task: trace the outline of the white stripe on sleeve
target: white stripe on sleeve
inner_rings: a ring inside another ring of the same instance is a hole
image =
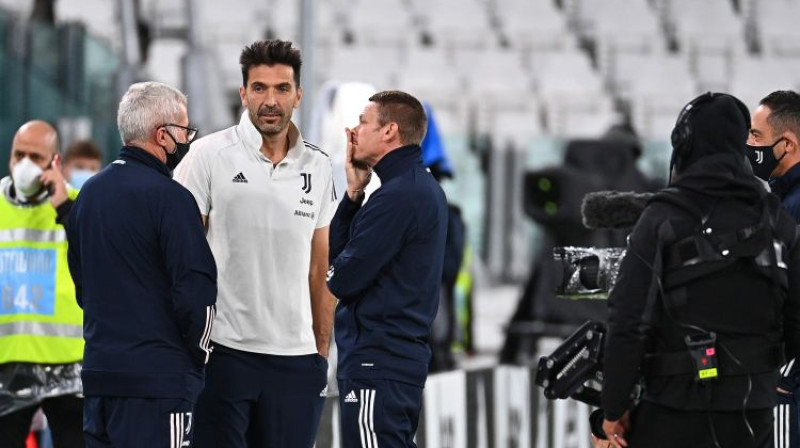
[[[204,331],[200,341],[199,346],[205,353],[205,363],[208,363],[211,351],[210,348],[210,336],[214,320],[215,319],[216,309],[214,305],[206,307],[206,323]]]

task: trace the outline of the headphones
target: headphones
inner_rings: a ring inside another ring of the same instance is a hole
[[[717,93],[707,92],[694,99],[684,107],[678,117],[674,128],[671,135],[671,141],[673,149],[672,158],[670,165],[670,169],[680,164],[680,161],[686,160],[691,154],[693,143],[693,138],[692,119],[697,110],[706,104],[720,97],[729,95],[722,93]],[[744,117],[749,127],[749,122],[750,118],[749,111],[743,103],[735,97],[731,96]],[[678,167],[679,172],[681,167]]]
[[[671,141],[673,149],[673,165],[689,156],[692,148],[692,140],[693,136],[692,127],[692,118],[696,110],[702,105],[711,101],[718,96],[723,94],[707,92],[694,99],[684,107],[678,117],[674,128],[671,135]]]

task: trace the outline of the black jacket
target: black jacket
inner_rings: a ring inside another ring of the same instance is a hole
[[[765,191],[763,185],[755,178],[743,154],[750,122],[748,109],[733,96],[705,94],[689,104],[679,118],[673,135],[673,162],[678,174],[669,191],[659,193],[646,209],[635,226],[615,286],[610,295],[602,403],[607,420],[617,420],[632,405],[630,395],[639,376],[645,379],[644,400],[681,411],[737,411],[773,408],[783,355],[794,358],[800,351],[800,251],[795,220],[781,207],[777,198]],[[699,365],[691,359],[685,338],[707,336],[714,332],[717,338],[711,353],[717,360],[717,378],[704,382],[697,381]]]
[[[725,156],[715,156],[694,165],[675,186],[675,193],[709,218],[703,227],[695,213],[673,202],[657,199],[647,207],[633,231],[617,282],[609,298],[609,331],[606,349],[603,395],[603,404],[607,419],[616,420],[632,405],[629,396],[640,373],[645,377],[645,399],[677,410],[699,410],[741,411],[746,400],[749,410],[774,407],[781,359],[762,361],[784,341],[787,357],[795,357],[800,351],[800,253],[794,220],[782,209],[774,196],[723,176],[709,180],[705,173],[723,173],[739,161]],[[723,236],[758,223],[762,217],[762,206],[766,207],[774,222],[775,238],[785,243],[787,269],[780,269],[782,280],[776,281],[773,269],[756,266],[753,257],[740,257],[695,265],[678,273],[668,269],[669,251],[676,249],[674,243],[710,227],[714,235]],[[721,377],[702,386],[692,373],[665,375],[653,368],[654,360],[667,354],[679,362],[689,356],[683,337],[702,334],[698,329],[716,333],[718,359],[728,361],[719,368]],[[727,355],[728,350],[743,364],[751,363],[748,374],[736,374]],[[763,348],[762,352],[753,355],[754,347]],[[748,393],[748,376],[752,383],[752,391]]]
[[[68,258],[78,301],[84,311],[84,337],[86,341],[82,378],[86,395],[185,399],[193,402],[202,388],[204,367],[210,352],[208,344],[216,299],[216,267],[205,237],[197,205],[189,191],[173,180],[167,167],[157,159],[139,148],[123,147],[119,158],[87,182],[69,214],[67,231],[70,244]]]

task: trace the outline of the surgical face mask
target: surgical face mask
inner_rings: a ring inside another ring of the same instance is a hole
[[[752,166],[754,174],[763,180],[768,181],[772,173],[778,166],[781,160],[785,157],[788,152],[786,150],[779,158],[775,159],[773,148],[785,138],[780,138],[771,145],[761,146],[746,145],[746,154]]]
[[[91,170],[81,169],[72,169],[70,175],[69,181],[72,186],[77,189],[80,189],[89,178],[97,173]]]
[[[41,191],[42,185],[41,176],[43,172],[42,168],[27,157],[25,157],[14,166],[11,173],[14,187],[18,194],[28,198],[32,197]]]

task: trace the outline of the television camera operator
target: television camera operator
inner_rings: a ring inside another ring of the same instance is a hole
[[[767,192],[754,176],[744,153],[750,120],[747,108],[731,95],[707,93],[695,99],[683,109],[672,132],[671,184],[652,199],[632,231],[616,284],[608,299],[609,313],[602,396],[605,419],[602,427],[613,447],[771,447],[773,411],[780,367],[785,357],[796,357],[800,348],[800,249],[795,222],[780,206],[777,198]],[[630,396],[641,375],[646,389],[635,407]]]

